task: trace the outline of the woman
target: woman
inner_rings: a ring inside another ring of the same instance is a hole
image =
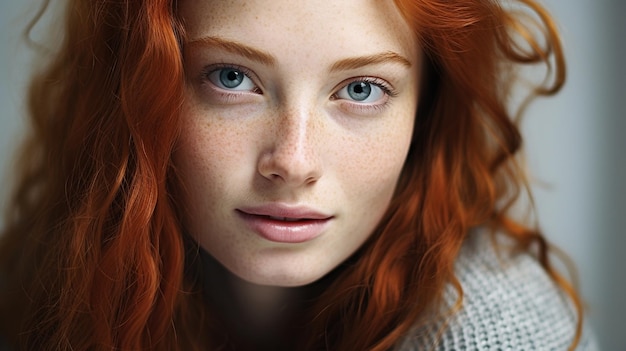
[[[515,221],[508,211],[526,181],[514,159],[522,141],[508,107],[514,63],[554,63],[554,83],[536,88],[532,96],[556,93],[564,82],[564,63],[558,38],[549,16],[533,1],[522,1],[537,14],[547,45],[545,49],[519,17],[492,0],[382,2],[351,0],[317,2],[184,0],[146,0],[142,1],[69,1],[63,45],[48,67],[31,84],[29,103],[34,131],[24,149],[20,180],[0,248],[2,273],[1,332],[14,348],[43,350],[142,349],[179,350],[315,350],[592,349],[592,345],[583,331],[581,302],[574,289],[551,267],[547,241],[535,230]]]

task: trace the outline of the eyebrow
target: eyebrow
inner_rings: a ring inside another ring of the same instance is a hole
[[[276,64],[276,59],[270,54],[266,52],[253,48],[241,43],[216,37],[210,37],[210,36],[193,40],[186,43],[187,46],[191,47],[202,46],[215,47],[231,53],[233,53],[252,60],[266,65],[273,66]]]
[[[274,56],[266,52],[246,45],[238,42],[217,37],[207,36],[187,42],[186,46],[191,47],[202,46],[215,47],[231,53],[237,54],[243,57],[271,66],[275,66],[277,61]],[[390,51],[369,55],[343,59],[336,62],[330,68],[331,72],[337,71],[357,69],[364,66],[390,63],[399,64],[408,67],[412,66],[409,60],[397,53]]]
[[[395,63],[400,64],[406,67],[411,67],[410,61],[401,55],[391,51],[387,51],[382,53],[359,57],[343,59],[333,64],[330,70],[333,71],[338,71],[356,69],[360,68],[364,66],[388,63]]]

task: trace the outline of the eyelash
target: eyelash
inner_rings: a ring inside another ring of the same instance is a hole
[[[202,71],[201,76],[201,80],[202,84],[209,84],[217,90],[217,93],[226,98],[230,99],[234,98],[238,95],[246,92],[244,91],[227,90],[216,86],[209,80],[209,75],[217,71],[225,69],[232,69],[237,70],[241,72],[249,79],[250,79],[255,86],[255,88],[252,92],[261,95],[264,93],[258,86],[255,81],[257,76],[249,69],[245,67],[233,64],[220,63],[206,66]]]
[[[370,84],[376,86],[382,90],[384,94],[392,98],[397,96],[398,94],[386,81],[380,78],[371,77],[367,76],[362,76],[360,77],[355,77],[343,82],[339,84],[340,88],[332,96],[336,96],[338,91],[344,88],[350,84],[355,83],[361,82]]]
[[[359,110],[359,112],[370,112],[381,110],[388,106],[393,98],[399,95],[388,82],[380,78],[365,76],[351,78],[339,84],[339,88],[331,95],[331,99],[336,100],[342,100],[345,104],[349,104],[351,110]],[[234,64],[219,63],[207,66],[202,70],[201,79],[202,84],[209,84],[220,97],[230,102],[238,96],[247,93],[246,91],[232,91],[217,87],[209,79],[209,75],[224,69],[233,69],[241,72],[257,86],[252,92],[261,95],[264,93],[255,82],[256,75],[248,68]],[[384,102],[379,104],[371,103],[363,103],[339,98],[337,95],[341,90],[346,88],[350,84],[360,82],[367,83],[379,88],[386,97]]]
[[[398,92],[384,79],[368,76],[361,76],[348,79],[339,84],[339,87],[331,97],[334,100],[340,103],[347,110],[362,115],[373,115],[383,111],[390,106],[396,96],[398,96]],[[342,90],[347,88],[351,84],[360,82],[367,83],[379,88],[383,94],[382,101],[377,103],[363,103],[347,99],[341,99],[338,95]]]

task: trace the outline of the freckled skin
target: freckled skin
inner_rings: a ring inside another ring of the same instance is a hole
[[[371,0],[287,1],[188,0],[180,3],[189,40],[207,36],[226,38],[269,53],[276,59],[276,66],[267,66],[233,54],[202,49],[184,58],[188,78],[187,97],[183,112],[183,131],[173,160],[180,174],[185,228],[207,251],[236,276],[256,284],[279,286],[302,286],[322,277],[355,252],[374,230],[388,206],[409,148],[416,110],[421,56],[416,40],[392,2]],[[317,238],[303,243],[291,244],[271,242],[251,231],[236,214],[236,209],[272,202],[308,206],[335,216],[328,229]],[[238,102],[221,103],[205,85],[197,82],[203,67],[215,63],[227,63],[245,66],[255,73],[255,82],[262,90],[262,94],[248,93]],[[333,96],[347,79],[368,76],[386,79],[398,93],[380,110],[363,116]],[[387,64],[329,74],[329,67],[338,60],[388,51],[399,53],[411,62],[410,68],[395,64]]]

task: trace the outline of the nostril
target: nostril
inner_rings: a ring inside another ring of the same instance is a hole
[[[273,149],[259,156],[257,168],[258,173],[267,179],[277,184],[282,184],[290,186],[313,185],[322,174],[320,164],[317,160],[313,160],[303,152],[298,152],[298,150],[289,149],[278,145]]]

